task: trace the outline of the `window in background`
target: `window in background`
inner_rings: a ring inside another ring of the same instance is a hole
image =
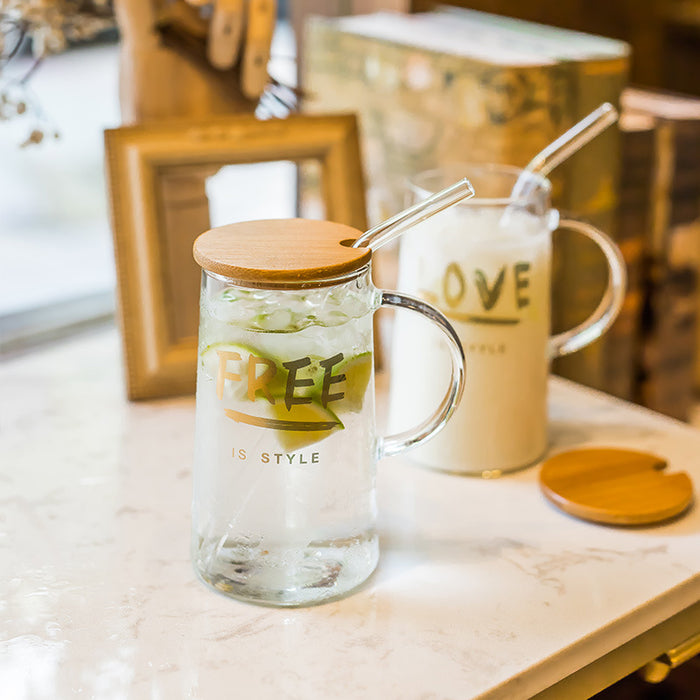
[[[32,76],[28,87],[51,127],[42,143],[21,147],[29,129],[22,118],[0,123],[0,354],[29,346],[38,341],[56,337],[88,323],[112,317],[115,306],[115,273],[104,172],[103,130],[120,125],[118,78],[119,47],[115,42],[71,49],[46,58]],[[213,197],[210,207],[215,225],[234,220],[293,216],[296,210],[296,167],[288,163],[236,166],[231,172],[221,171],[212,183]],[[295,84],[296,74],[294,37],[289,24],[280,18],[273,41],[270,72],[289,86]],[[16,58],[3,70],[3,81],[25,74],[31,66],[31,57]],[[50,137],[53,127],[61,134],[59,139]]]
[[[239,221],[270,218],[287,218],[296,216],[296,164],[286,161],[225,166],[208,179],[206,188],[209,205],[210,222],[212,227]]]
[[[27,134],[27,126],[21,118],[0,123],[0,299],[0,349],[13,347],[63,326],[111,314],[113,310],[115,280],[103,171],[103,129],[119,124],[117,76],[118,47],[110,44],[75,49],[46,59],[32,77],[29,89],[52,125],[60,134],[59,139],[47,135],[42,143],[20,147]],[[32,59],[27,57],[10,64],[5,73],[24,73]]]

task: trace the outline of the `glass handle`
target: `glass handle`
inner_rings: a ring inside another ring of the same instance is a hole
[[[410,296],[391,291],[381,291],[381,305],[404,308],[421,314],[434,323],[445,335],[450,353],[451,365],[451,374],[448,391],[435,412],[415,428],[382,438],[379,445],[379,458],[396,455],[406,449],[420,445],[441,430],[459,403],[464,389],[465,373],[465,355],[459,339],[455,331],[443,314],[433,307],[420,300]]]
[[[571,329],[551,337],[549,343],[549,353],[551,359],[572,353],[588,345],[599,337],[610,327],[617,317],[623,305],[627,283],[627,277],[624,259],[618,247],[610,237],[591,225],[575,220],[565,219],[560,221],[558,229],[566,229],[580,233],[594,241],[603,251],[609,267],[608,284],[602,299],[593,313],[585,321]]]

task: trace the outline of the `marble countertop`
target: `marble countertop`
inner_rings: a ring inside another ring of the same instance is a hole
[[[531,696],[700,600],[700,509],[664,526],[628,529],[594,525],[563,515],[538,492],[536,468],[491,481],[431,473],[400,457],[380,462],[378,480],[382,555],[378,570],[358,593],[340,601],[306,609],[270,609],[237,602],[210,591],[194,577],[189,558],[193,398],[130,404],[124,399],[117,333],[110,329],[0,363],[0,675],[3,699],[120,698],[436,698],[481,698],[514,700]],[[577,445],[627,446],[657,452],[700,483],[700,431],[560,380],[551,381],[552,450]]]

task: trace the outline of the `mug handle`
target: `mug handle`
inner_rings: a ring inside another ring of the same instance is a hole
[[[430,305],[416,298],[393,291],[382,290],[380,305],[385,306],[401,307],[421,314],[434,323],[443,333],[447,341],[451,362],[451,373],[448,391],[435,412],[414,428],[381,438],[379,442],[378,452],[379,458],[395,455],[407,449],[422,444],[440,431],[458,405],[463,393],[465,377],[465,355],[457,333],[443,314]]]
[[[622,307],[626,291],[627,277],[624,259],[617,245],[609,236],[590,224],[570,219],[562,219],[557,229],[566,229],[577,232],[589,238],[599,246],[604,253],[609,268],[608,283],[604,294],[596,309],[585,321],[571,329],[553,336],[549,339],[549,355],[550,359],[570,354],[588,345],[599,337],[610,327],[617,317]]]

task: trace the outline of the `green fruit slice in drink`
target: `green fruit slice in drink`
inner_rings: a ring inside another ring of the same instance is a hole
[[[269,396],[283,396],[286,390],[289,371],[282,365],[284,361],[248,345],[233,343],[216,343],[206,347],[201,353],[200,358],[205,374],[219,384],[222,397],[239,401],[265,399]],[[313,383],[307,386],[296,385],[294,390],[295,396],[319,399],[321,392],[322,371],[319,358],[310,355],[310,364],[297,370],[296,379],[301,381],[311,379]],[[251,377],[255,383],[252,398],[248,393]]]
[[[344,360],[334,368],[334,374],[345,374],[345,381],[336,386],[345,393],[344,399],[337,403],[337,411],[345,411],[358,412],[362,409],[364,398],[372,373],[372,366],[373,360],[372,353],[368,351]]]
[[[265,394],[274,395],[284,394],[287,378],[287,374],[278,359],[267,356],[251,346],[234,343],[216,343],[205,347],[200,356],[200,361],[206,375],[217,382],[217,391],[221,392],[221,397],[241,401],[247,398],[251,375],[256,385],[254,392],[255,399],[265,398]]]
[[[294,451],[312,444],[319,442],[338,430],[344,429],[343,423],[334,412],[315,401],[303,404],[293,404],[288,410],[283,397],[275,397],[275,403],[261,402],[247,404],[255,409],[255,414],[237,410],[244,407],[240,404],[236,409],[230,408],[224,409],[225,414],[235,422],[274,431],[282,448],[289,451]]]
[[[343,382],[333,383],[330,388],[331,393],[343,392],[344,398],[333,403],[333,408],[336,413],[361,411],[368,384],[372,375],[373,357],[370,351],[344,359],[332,367],[333,376],[345,375]],[[309,369],[309,375],[314,378],[314,387],[308,387],[308,393],[302,393],[297,391],[299,395],[309,396],[322,403],[323,382],[325,373],[320,361],[312,357],[312,363]]]
[[[277,436],[282,448],[289,451],[294,451],[321,441],[336,431],[344,429],[343,423],[333,411],[323,407],[317,400],[307,404],[294,404],[288,411],[283,399],[276,401],[275,405],[269,407],[273,416],[277,419],[289,423],[284,429],[278,429]],[[295,423],[304,429],[297,430],[291,429]]]

